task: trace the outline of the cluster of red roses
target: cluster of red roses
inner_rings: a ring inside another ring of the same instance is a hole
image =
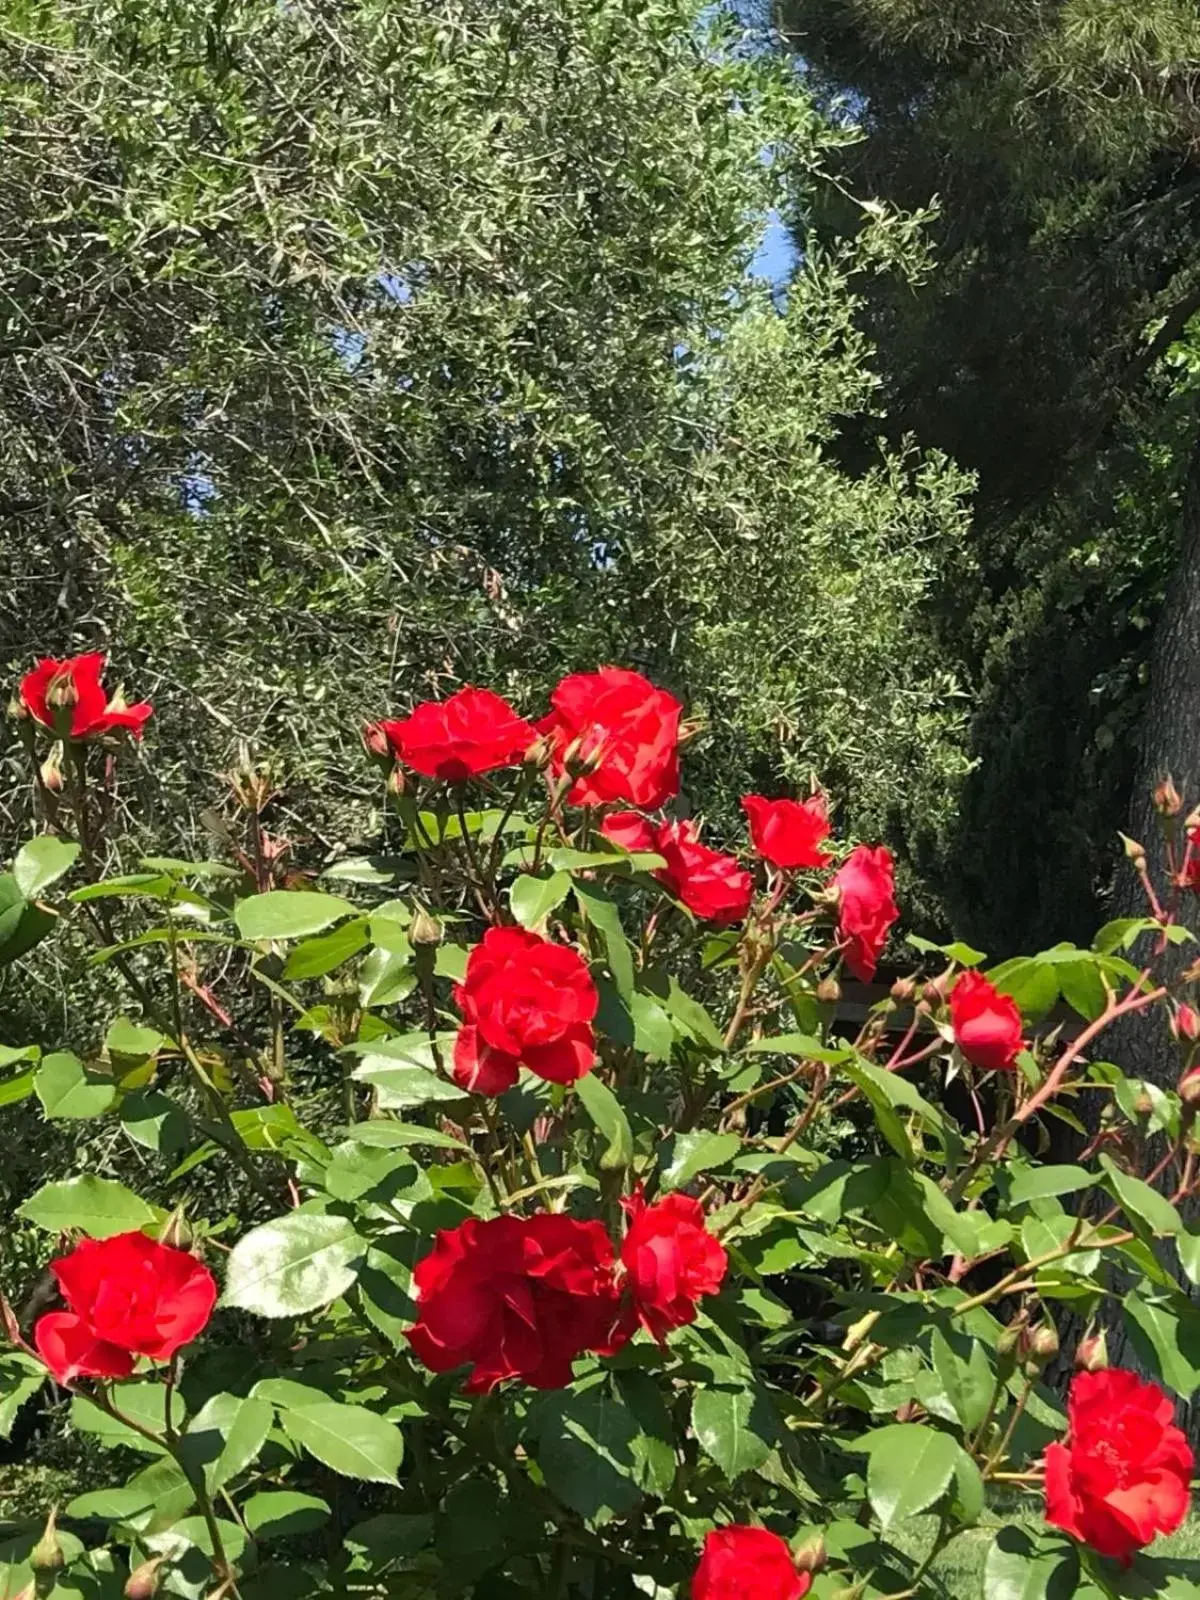
[[[585,1352],[612,1355],[626,1343],[639,1324],[660,1341],[672,1330],[694,1321],[699,1298],[717,1292],[727,1268],[726,1250],[707,1229],[700,1202],[679,1193],[649,1205],[639,1192],[623,1203],[630,1223],[618,1258],[603,1224],[552,1213],[467,1220],[456,1228],[438,1233],[433,1251],[416,1265],[412,1282],[419,1317],[407,1336],[419,1359],[437,1373],[471,1365],[466,1390],[483,1393],[513,1377],[539,1388],[558,1388],[570,1383],[572,1361]]]
[[[409,717],[372,724],[364,735],[370,750],[387,753],[420,775],[456,784],[532,758],[545,764],[555,779],[566,785],[565,803],[601,811],[600,834],[626,851],[659,855],[664,864],[653,872],[656,879],[698,918],[726,926],[747,916],[754,896],[754,877],[733,856],[704,845],[696,822],[649,817],[679,794],[682,705],[670,694],[631,670],[607,667],[595,672],[568,675],[551,693],[551,713],[536,725],[522,719],[504,699],[489,690],[466,687],[443,701],[420,704]],[[886,847],[859,846],[831,880],[838,902],[838,934],[848,970],[864,981],[871,979],[889,930],[897,917],[892,856]],[[804,802],[747,795],[743,801],[756,854],[782,873],[824,868],[831,858],[821,847],[831,832],[825,798],[820,792]]]

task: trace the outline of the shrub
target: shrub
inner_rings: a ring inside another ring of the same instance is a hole
[[[377,852],[305,869],[273,826],[271,781],[247,764],[231,780],[241,822],[225,829],[228,861],[150,857],[117,876],[100,872],[119,742],[141,734],[149,709],[109,699],[87,659],[42,664],[13,704],[46,825],[0,880],[0,960],[13,961],[75,919],[91,925],[98,982],[119,974],[131,1011],[81,1053],[10,1047],[0,1101],[37,1100],[50,1122],[95,1119],[111,1132],[106,1171],[54,1175],[21,1205],[57,1288],[25,1316],[5,1303],[2,1426],[52,1378],[69,1399],[69,1425],[111,1452],[112,1475],[0,1549],[6,1593],[250,1596],[691,1593],[700,1600],[923,1594],[933,1558],[986,1512],[1027,1496],[1046,1523],[1002,1526],[987,1557],[987,1594],[1126,1593],[1131,1562],[1144,1592],[1167,1592],[1172,1566],[1141,1551],[1185,1518],[1193,1459],[1167,1391],[1192,1394],[1200,1316],[1176,1278],[1200,1279],[1200,1245],[1177,1208],[1196,1188],[1199,1021],[1185,995],[1195,973],[1160,982],[1160,958],[1189,937],[1174,914],[1200,873],[1177,795],[1160,790],[1172,882],[1147,886],[1147,916],[1106,926],[1089,949],[1062,946],[986,970],[980,951],[912,939],[924,970],[898,980],[855,1030],[838,1022],[839,967],[869,981],[899,917],[888,850],[834,840],[824,795],[745,798],[754,853],[739,860],[695,818],[668,818],[692,725],[674,697],[617,667],[564,679],[540,723],[475,688],[363,731],[391,813]],[[1153,1008],[1179,1041],[1178,1090],[1132,1082],[1100,1053],[1112,1022]],[[1065,1313],[1096,1319],[1118,1283],[1132,1342],[1150,1377],[1109,1367],[1100,1331],[1079,1341],[1065,1410],[1048,1379]],[[1080,1130],[1075,1164],[1039,1159],[1054,1118]],[[914,1561],[905,1524],[924,1512],[937,1518],[929,1555]],[[230,1176],[228,1214],[205,1210],[211,1170]],[[827,1130],[849,1116],[855,1138],[832,1150]]]

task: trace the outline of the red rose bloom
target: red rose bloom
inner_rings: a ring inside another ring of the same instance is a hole
[[[888,848],[860,845],[855,848],[831,881],[839,892],[838,937],[844,947],[844,962],[854,978],[867,983],[873,978],[880,952],[886,942],[888,931],[900,914],[893,898],[894,882],[893,859]]]
[[[699,1201],[676,1192],[647,1207],[640,1189],[623,1204],[631,1222],[621,1252],[628,1287],[639,1321],[661,1343],[668,1332],[695,1320],[698,1299],[718,1291],[727,1267],[727,1255],[721,1243],[706,1230],[704,1213]]]
[[[1080,1373],[1073,1379],[1068,1402],[1068,1433],[1065,1441],[1047,1446],[1045,1453],[1046,1520],[1100,1553],[1129,1565],[1136,1550],[1150,1543],[1157,1534],[1174,1532],[1187,1517],[1194,1458],[1184,1433],[1173,1424],[1174,1404],[1158,1387],[1120,1368]]]
[[[406,718],[378,723],[399,761],[426,776],[459,784],[487,772],[519,763],[537,736],[534,726],[522,719],[503,698],[489,690],[466,686],[442,702],[423,702]]]
[[[735,857],[714,850],[700,843],[698,827],[691,820],[665,824],[655,831],[655,848],[667,864],[653,875],[698,918],[722,925],[742,920],[749,910],[754,892],[753,876],[740,866]]]
[[[691,1583],[691,1600],[802,1600],[812,1586],[811,1574],[797,1572],[788,1544],[778,1535],[764,1528],[734,1525],[713,1530],[706,1535],[702,1555]]]
[[[591,1022],[598,1008],[598,995],[586,965],[576,951],[517,927],[492,927],[469,955],[464,982],[456,988],[455,997],[465,1020],[454,1049],[453,1076],[460,1086],[493,1095],[516,1083],[519,1064],[552,1082],[569,1083],[587,1074],[596,1059]]]
[[[613,812],[605,817],[601,823],[599,831],[602,837],[632,854],[657,852],[657,837],[654,825],[636,812],[630,811]]]
[[[538,1388],[561,1388],[572,1380],[571,1362],[583,1352],[610,1353],[622,1342],[617,1330],[619,1311],[611,1241],[600,1221],[581,1222],[560,1214],[542,1213],[526,1218],[508,1215],[485,1221],[471,1217],[452,1230],[438,1232],[433,1250],[414,1267],[412,1284],[420,1315],[407,1336],[416,1355],[431,1370],[442,1373],[470,1363],[473,1369],[464,1387],[469,1392],[487,1392],[507,1378],[518,1378]]]
[[[85,1240],[69,1255],[50,1264],[70,1311],[46,1313],[35,1325],[34,1338],[38,1352],[59,1383],[66,1384],[81,1376],[128,1378],[139,1355],[164,1363],[199,1334],[209,1320],[218,1291],[212,1273],[187,1252],[154,1242],[140,1232],[130,1232],[103,1240]]]
[[[1178,878],[1179,885],[1190,890],[1200,890],[1200,826],[1188,831],[1183,863]]]
[[[979,972],[967,971],[958,976],[950,995],[950,1015],[956,1043],[966,1059],[981,1070],[1012,1069],[1023,1046],[1021,1014],[1014,1000],[1002,994]]]
[[[145,723],[152,714],[152,707],[145,701],[128,707],[120,693],[110,698],[101,681],[106,659],[102,652],[93,652],[66,659],[45,658],[20,681],[19,698],[32,717],[60,737],[82,740],[127,728],[137,740],[141,738]]]
[[[741,804],[748,818],[752,843],[758,855],[782,870],[824,867],[830,856],[819,847],[831,832],[825,796],[818,792],[802,803],[787,799],[770,800],[755,794],[743,796]]]
[[[567,797],[572,805],[630,804],[649,810],[662,805],[679,791],[678,739],[682,705],[666,691],[657,688],[636,672],[609,666],[591,674],[573,674],[563,679],[551,695],[552,712],[538,726],[552,740],[551,769],[561,777],[569,752],[573,761],[595,763],[594,770],[576,779]]]

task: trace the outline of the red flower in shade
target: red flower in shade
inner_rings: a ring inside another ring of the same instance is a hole
[[[759,1527],[734,1525],[713,1530],[706,1535],[701,1558],[693,1577],[691,1587],[691,1600],[802,1600],[812,1586],[811,1574],[797,1572],[788,1544],[779,1535]]]
[[[984,1071],[1012,1068],[1023,1045],[1021,1014],[1014,1000],[1002,994],[980,973],[967,970],[959,976],[950,994],[950,1015],[956,1043],[969,1062]]]
[[[19,698],[32,717],[60,737],[83,740],[127,728],[137,740],[141,738],[145,723],[152,714],[151,704],[143,702],[128,706],[119,692],[110,698],[101,681],[106,659],[101,651],[64,659],[45,658],[20,681]]]
[[[128,1378],[139,1355],[163,1363],[198,1335],[209,1320],[218,1291],[212,1273],[187,1252],[154,1242],[138,1231],[100,1240],[85,1240],[69,1255],[50,1264],[70,1311],[46,1313],[35,1325],[34,1340],[40,1356],[60,1383],[66,1384],[81,1376]]]
[[[887,848],[861,845],[855,848],[833,878],[831,885],[839,891],[838,936],[844,947],[844,963],[855,978],[867,983],[873,978],[880,952],[886,942],[888,931],[900,914],[893,898],[894,882],[893,857]]]
[[[398,759],[420,774],[458,784],[480,774],[519,763],[537,736],[534,726],[522,719],[504,699],[488,690],[465,686],[443,702],[423,702],[406,718],[378,723]]]
[[[1182,867],[1178,877],[1179,886],[1192,890],[1200,890],[1200,826],[1189,830],[1187,834],[1187,842]]]
[[[831,832],[825,796],[818,792],[802,803],[788,799],[770,800],[755,794],[743,796],[741,803],[749,822],[752,843],[758,855],[782,870],[824,867],[830,856],[819,847]]]
[[[703,1209],[698,1200],[676,1193],[648,1207],[639,1188],[623,1205],[631,1222],[621,1252],[629,1292],[639,1320],[660,1343],[668,1332],[695,1320],[698,1299],[717,1292],[727,1269],[727,1254],[719,1241],[707,1231]]]
[[[1065,1441],[1047,1446],[1045,1453],[1046,1520],[1102,1554],[1129,1565],[1136,1550],[1150,1543],[1157,1534],[1174,1532],[1187,1517],[1194,1460],[1184,1433],[1173,1424],[1174,1409],[1171,1400],[1155,1384],[1141,1381],[1133,1372],[1118,1368],[1080,1373],[1073,1378],[1068,1403],[1068,1433]]]
[[[657,836],[655,827],[650,821],[633,811],[622,811],[609,814],[602,820],[599,831],[602,837],[632,854],[657,852]]]
[[[637,672],[608,666],[592,674],[572,674],[561,681],[551,695],[552,711],[538,726],[551,740],[551,769],[561,777],[569,761],[592,769],[575,780],[567,799],[574,805],[598,805],[617,802],[654,810],[679,792],[678,738],[682,705],[666,691],[655,687]]]
[[[667,823],[656,830],[655,847],[667,864],[653,875],[698,918],[722,925],[742,920],[749,910],[754,894],[753,877],[731,856],[712,849],[699,842],[699,830],[692,820]]]
[[[498,1094],[516,1082],[520,1063],[552,1082],[569,1083],[587,1074],[595,1060],[592,1022],[598,1007],[598,995],[586,965],[576,951],[518,927],[492,927],[470,954],[463,983],[456,988],[455,997],[465,1020],[454,1048],[453,1077],[463,1087],[487,1094]]]
[[[561,1214],[541,1213],[525,1218],[509,1214],[486,1221],[471,1217],[452,1230],[438,1232],[432,1252],[417,1263],[413,1273],[413,1296],[419,1308],[417,1323],[406,1333],[416,1355],[431,1371],[444,1372],[470,1363],[473,1369],[464,1387],[470,1392],[487,1392],[507,1378],[518,1378],[540,1389],[561,1388],[572,1380],[571,1362],[583,1352],[612,1353],[624,1340],[618,1330],[619,1306],[611,1241],[600,1221],[581,1222]]]

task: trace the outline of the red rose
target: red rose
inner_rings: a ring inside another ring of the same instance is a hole
[[[867,983],[873,978],[880,952],[886,942],[888,931],[900,914],[893,898],[894,881],[893,859],[888,848],[860,845],[855,848],[831,881],[839,892],[838,934],[847,968],[855,978]]]
[[[551,768],[560,777],[566,770],[567,759],[594,768],[576,779],[567,797],[572,805],[598,805],[617,802],[654,810],[676,795],[679,785],[678,740],[682,706],[669,692],[656,688],[636,672],[610,666],[592,674],[573,674],[563,679],[551,695],[552,712],[538,726],[552,740]]]
[[[600,1221],[581,1222],[560,1214],[540,1213],[527,1218],[507,1215],[485,1221],[472,1217],[453,1229],[439,1232],[432,1252],[417,1263],[413,1273],[413,1296],[419,1308],[417,1323],[406,1333],[416,1355],[431,1370],[442,1373],[470,1363],[473,1369],[464,1387],[469,1392],[487,1392],[507,1378],[518,1378],[538,1388],[562,1388],[572,1380],[572,1361],[583,1352],[611,1353],[621,1341],[616,1331],[619,1314],[611,1241]]]
[[[787,799],[769,800],[756,794],[744,795],[741,804],[748,817],[753,847],[761,857],[782,870],[822,867],[828,863],[829,855],[819,847],[831,832],[825,796],[818,792],[802,803]]]
[[[460,1086],[494,1095],[516,1082],[520,1063],[552,1082],[569,1083],[587,1074],[596,1059],[591,1022],[598,1008],[598,995],[586,965],[576,951],[517,927],[492,927],[469,955],[464,981],[454,995],[466,1022],[455,1044],[453,1075]]]
[[[1200,826],[1188,830],[1187,843],[1181,870],[1178,878],[1179,886],[1192,890],[1200,890]]]
[[[754,886],[752,875],[740,866],[735,857],[714,850],[700,843],[698,827],[691,820],[660,825],[655,834],[655,848],[667,864],[653,875],[698,918],[722,924],[737,922],[746,916],[753,898]]]
[[[1046,1520],[1102,1554],[1129,1565],[1136,1550],[1150,1543],[1158,1533],[1171,1533],[1181,1526],[1188,1512],[1194,1456],[1183,1432],[1173,1424],[1173,1403],[1155,1384],[1141,1381],[1134,1373],[1120,1368],[1080,1373],[1073,1378],[1068,1403],[1068,1433],[1065,1441],[1047,1446],[1045,1453]]]
[[[602,837],[632,854],[657,852],[656,830],[653,824],[636,812],[622,811],[608,814],[601,823],[599,831]]]
[[[950,1015],[956,1043],[967,1060],[983,1071],[1012,1068],[1023,1045],[1021,1014],[1014,1000],[1002,994],[980,973],[968,970],[959,976],[950,994]]]
[[[505,700],[489,690],[465,687],[442,702],[423,702],[407,718],[378,723],[400,762],[426,776],[456,783],[487,772],[519,763],[538,735],[532,725],[521,718]]]
[[[620,1254],[637,1318],[660,1343],[669,1331],[694,1321],[699,1298],[718,1292],[727,1267],[727,1255],[721,1243],[706,1230],[704,1213],[699,1201],[681,1194],[673,1194],[647,1207],[640,1189],[623,1204],[631,1222]]]
[[[35,1325],[34,1340],[40,1356],[60,1383],[66,1384],[81,1376],[121,1378],[131,1375],[137,1355],[164,1363],[199,1334],[208,1321],[217,1297],[217,1286],[211,1272],[187,1252],[155,1242],[136,1230],[103,1240],[85,1240],[69,1255],[50,1264],[70,1311],[44,1314]]]
[[[101,736],[120,729],[128,729],[137,740],[141,738],[145,723],[152,714],[152,706],[144,702],[128,706],[119,692],[110,698],[101,681],[106,659],[102,652],[93,652],[66,659],[45,658],[20,681],[19,698],[32,717],[59,736],[79,740]]]
[[[691,1591],[692,1600],[802,1600],[812,1586],[811,1574],[797,1572],[788,1544],[778,1535],[764,1528],[734,1525],[713,1530],[706,1535],[702,1555],[692,1580]]]

